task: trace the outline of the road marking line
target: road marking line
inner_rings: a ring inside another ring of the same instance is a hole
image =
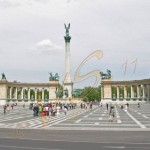
[[[135,118],[128,112],[126,112],[131,119],[142,128],[148,128],[144,125],[139,121]]]
[[[85,116],[82,118],[87,118],[88,116],[89,115]]]
[[[117,123],[121,123],[123,122],[119,119],[117,119]]]
[[[75,123],[79,123],[82,119],[80,119],[75,122]]]
[[[97,122],[93,124],[98,125],[100,124]]]
[[[119,115],[118,111],[116,106],[115,105],[116,113],[117,123],[120,123],[118,124],[122,123],[122,122]]]
[[[143,115],[144,118],[149,118],[145,115]]]
[[[51,149],[47,148],[33,147],[27,147],[19,146],[9,145],[11,146],[5,145],[0,145],[1,149],[2,147],[5,148],[13,148],[20,149],[24,149],[37,150],[62,150],[60,149]]]

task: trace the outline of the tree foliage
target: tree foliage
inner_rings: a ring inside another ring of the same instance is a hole
[[[82,92],[81,95],[81,96],[83,99],[83,101],[89,101],[100,100],[101,98],[101,87],[100,86],[98,87],[94,88],[96,87],[85,87]]]

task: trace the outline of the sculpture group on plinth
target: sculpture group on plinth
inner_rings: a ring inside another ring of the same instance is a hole
[[[100,74],[102,79],[111,79],[112,75],[111,77],[111,71],[107,69],[106,73],[103,73],[101,70]]]
[[[2,75],[2,80],[6,80],[6,77],[4,73],[0,74]]]
[[[52,73],[49,73],[50,77],[49,76],[49,81],[59,81],[59,76],[57,72],[54,76]]]

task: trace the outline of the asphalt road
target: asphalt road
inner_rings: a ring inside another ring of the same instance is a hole
[[[149,150],[150,148],[150,132],[148,131],[64,131],[60,130],[56,131],[48,130],[38,130],[30,129],[32,130],[27,130],[27,132],[24,137],[19,136],[19,134],[21,135],[26,130],[19,130],[16,135],[13,129],[0,129],[0,150],[114,150],[124,149],[127,150],[133,150],[137,149],[142,150]]]

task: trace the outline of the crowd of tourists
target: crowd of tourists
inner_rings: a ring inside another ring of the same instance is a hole
[[[61,110],[64,111],[65,116],[66,114],[68,109],[74,109],[76,108],[76,104],[74,103],[46,103],[42,104],[34,103],[30,103],[29,108],[31,110],[33,110],[33,116],[55,116],[57,114],[58,116]]]

